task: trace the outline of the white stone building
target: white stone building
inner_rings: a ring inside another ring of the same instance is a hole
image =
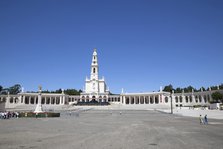
[[[98,57],[96,49],[94,49],[92,57],[91,70],[90,74],[90,78],[86,78],[85,82],[85,86],[83,91],[80,96],[67,95],[63,92],[60,94],[46,93],[42,93],[40,98],[38,98],[39,93],[25,93],[23,92],[16,95],[0,95],[0,101],[5,103],[6,108],[14,108],[25,105],[30,106],[36,106],[40,102],[44,106],[58,106],[71,104],[81,102],[89,102],[93,101],[114,103],[123,105],[128,106],[128,105],[135,106],[145,105],[152,109],[159,108],[170,108],[171,104],[171,99],[173,107],[193,106],[195,105],[208,106],[212,99],[211,94],[217,91],[216,90],[212,90],[196,92],[191,91],[190,93],[171,93],[162,91],[162,89],[158,92],[131,93],[126,93],[122,91],[122,93],[115,95],[111,95],[103,77],[99,80],[99,72]],[[223,93],[223,91],[218,88],[217,92]],[[37,101],[40,99],[42,101]]]
[[[98,61],[97,52],[95,48],[93,54],[92,59],[91,68],[90,79],[86,77],[85,83],[85,87],[82,93],[81,94],[81,101],[84,102],[96,101],[101,102],[108,102],[109,91],[105,82],[105,80],[103,76],[102,79],[99,79],[99,70]]]

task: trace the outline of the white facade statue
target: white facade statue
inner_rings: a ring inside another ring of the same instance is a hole
[[[38,104],[37,104],[35,109],[34,112],[35,113],[39,113],[43,112],[43,110],[41,102],[42,86],[40,84],[39,86],[38,89],[39,87],[38,100]]]

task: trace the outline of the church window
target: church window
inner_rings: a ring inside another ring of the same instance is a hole
[[[93,68],[93,73],[95,73],[95,68]]]
[[[165,102],[168,103],[168,97],[165,97]]]

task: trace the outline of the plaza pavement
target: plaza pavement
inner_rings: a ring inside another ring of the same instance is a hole
[[[157,111],[149,110],[120,110],[115,109],[103,110],[98,110],[86,108],[78,108],[71,111],[61,111],[61,118],[24,118],[4,120],[0,120],[0,149],[47,149],[45,148],[53,149],[223,149],[223,120],[213,119],[209,119],[210,125],[200,125],[198,118],[179,116],[181,115],[173,115]]]
[[[152,108],[147,105],[129,105],[115,104],[111,104],[113,105],[105,106],[71,106],[67,105],[61,106],[47,106],[43,105],[43,110],[46,111],[60,111],[58,112],[67,111],[72,111],[80,109],[81,110],[89,110],[87,109],[96,110],[155,110],[166,113],[170,113],[170,108],[165,107],[161,108],[159,107],[155,109],[152,106]],[[209,117],[207,118],[218,119],[223,119],[223,110],[210,110],[204,109],[206,110],[199,109],[177,108],[178,109],[173,109],[173,113],[176,115],[186,116],[193,117],[199,117],[199,115],[203,115],[202,116],[206,115]],[[18,108],[8,109],[8,111],[34,111],[34,110],[36,106],[34,105],[29,105],[27,106],[22,106]]]
[[[133,105],[129,105],[113,104],[115,105],[107,106],[75,106],[67,108],[70,110],[81,109],[86,109],[103,110],[153,110],[158,111],[166,113],[170,113],[171,112],[170,108],[158,108],[156,109],[150,108],[146,105],[136,105],[138,106]],[[196,108],[195,109],[183,108],[176,108],[174,109],[173,110],[173,114],[176,115],[185,116],[194,117],[198,118],[201,114],[202,116],[202,117],[206,115],[209,117],[207,118],[216,119],[222,119],[223,121],[223,110],[212,110]]]
[[[222,119],[223,121],[223,110],[210,110],[204,109],[206,110],[198,109],[174,109],[173,112],[173,114],[178,115],[192,117],[199,117],[199,115],[202,115],[202,117],[206,115],[207,115],[208,118],[215,119]],[[158,109],[158,110],[166,113],[170,113],[170,109]]]

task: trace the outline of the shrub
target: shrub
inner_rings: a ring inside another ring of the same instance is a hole
[[[24,117],[33,118],[31,117],[37,118],[35,117],[39,118],[52,117],[60,117],[60,113],[47,112],[39,113],[36,115],[36,113],[32,112],[21,112],[20,114],[19,112],[19,117]]]

